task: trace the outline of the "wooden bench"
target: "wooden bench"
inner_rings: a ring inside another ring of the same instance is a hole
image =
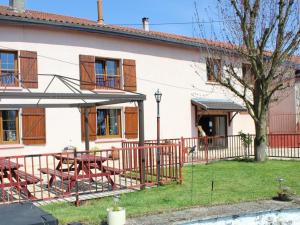
[[[0,187],[1,189],[4,188],[17,187],[21,186],[25,186],[27,183],[26,181],[20,182],[14,181],[10,181],[12,182],[4,183],[0,183]]]
[[[47,168],[39,168],[40,172],[44,174],[48,174],[52,176],[53,177],[57,176],[58,177],[63,180],[75,180],[75,177],[73,173],[69,173],[63,172],[59,170],[55,170]]]
[[[18,178],[22,180],[26,181],[27,184],[35,184],[41,181],[41,179],[31,174],[24,172],[26,171],[17,170],[15,171],[14,171]]]
[[[110,172],[111,175],[118,175],[122,173],[123,171],[124,173],[124,170],[116,168],[105,166],[101,167],[103,168],[103,171],[108,172]]]

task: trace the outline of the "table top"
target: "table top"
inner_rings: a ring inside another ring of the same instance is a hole
[[[21,167],[21,165],[19,164],[6,159],[0,159],[0,171],[2,170],[17,169]]]
[[[75,160],[75,157],[78,162],[103,162],[107,160],[109,159],[106,157],[98,156],[92,155],[94,154],[77,153],[77,157],[74,156],[74,153],[70,153],[66,154],[67,153],[63,153],[61,154],[56,154],[55,157],[56,159],[61,160]]]

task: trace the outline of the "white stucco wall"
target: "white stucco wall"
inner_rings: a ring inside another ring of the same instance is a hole
[[[191,105],[191,98],[195,97],[218,98],[224,98],[233,99],[232,95],[225,91],[220,86],[207,84],[206,75],[205,53],[195,49],[171,46],[148,42],[137,41],[106,37],[100,35],[58,30],[48,30],[41,28],[37,29],[18,26],[0,26],[0,49],[8,49],[38,51],[38,73],[43,74],[58,74],[79,79],[79,55],[82,54],[121,59],[136,59],[137,71],[137,84],[138,92],[145,94],[147,98],[145,105],[145,139],[156,139],[156,104],[153,93],[159,88],[163,94],[161,105],[161,138],[189,137],[197,135],[194,118],[194,109]],[[80,112],[76,109],[46,109],[46,116],[47,142],[46,146],[29,146],[12,149],[1,149],[0,154],[27,154],[60,151],[67,145],[71,144],[81,149],[85,148],[81,140]],[[255,132],[248,115],[237,115],[234,119],[228,134],[235,134],[243,129],[250,133]],[[118,146],[117,142],[100,143],[100,148],[105,148],[113,145]],[[41,78],[38,85],[45,87],[45,83]],[[53,86],[56,90],[60,90],[59,86]],[[94,141],[91,146],[95,145]]]

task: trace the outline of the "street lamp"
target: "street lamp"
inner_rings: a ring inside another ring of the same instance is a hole
[[[154,95],[156,100],[157,106],[157,146],[161,145],[160,144],[160,105],[162,94],[158,88]],[[158,146],[157,151],[156,157],[157,169],[157,180],[158,186],[160,183],[160,149]]]

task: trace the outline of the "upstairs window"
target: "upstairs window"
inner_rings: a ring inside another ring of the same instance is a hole
[[[1,124],[0,129],[0,133],[2,134],[0,138],[0,143],[4,144],[17,143],[18,143],[19,136],[18,129],[18,111],[14,110],[2,110],[4,111],[0,111],[0,122]]]
[[[97,136],[101,138],[121,137],[121,110],[119,109],[98,109],[97,112]]]
[[[99,88],[107,88],[120,89],[120,77],[119,62],[118,60],[106,59],[96,59],[95,65],[96,81],[96,87]]]
[[[221,59],[219,59],[207,58],[206,64],[207,70],[207,80],[211,82],[217,82],[218,79],[221,79],[222,74],[221,63]]]
[[[251,65],[252,64],[243,63],[242,66],[242,72],[243,78],[248,84],[252,84],[253,85],[255,81],[255,76],[252,70]]]
[[[11,52],[0,51],[0,86],[4,87],[8,86],[17,86],[18,84],[17,80],[18,74],[17,55],[17,53]]]

